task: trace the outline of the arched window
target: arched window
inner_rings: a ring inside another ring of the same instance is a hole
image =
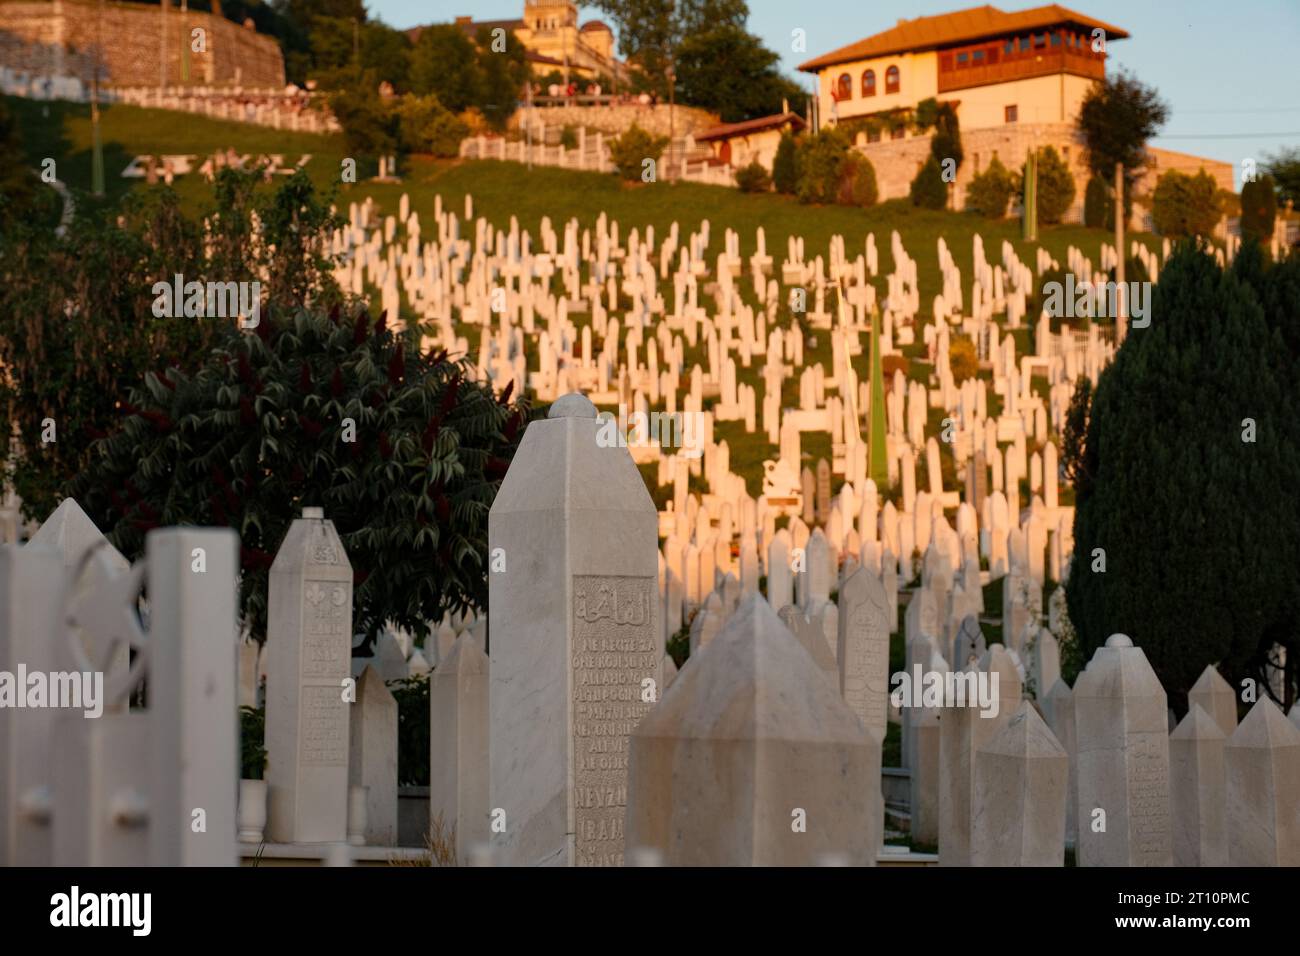
[[[835,97],[837,101],[842,101],[851,99],[852,95],[852,83],[850,75],[846,73],[840,76],[837,83],[837,88]]]
[[[861,83],[861,91],[863,97],[870,97],[876,95],[876,78],[874,70],[867,70],[862,74]]]
[[[897,66],[890,66],[885,73],[886,92],[888,94],[898,93],[900,85],[900,74]]]

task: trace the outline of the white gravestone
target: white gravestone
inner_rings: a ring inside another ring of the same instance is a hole
[[[430,822],[453,840],[458,862],[465,866],[471,853],[488,839],[489,757],[489,662],[478,641],[468,632],[457,640],[444,661],[432,675],[430,687]]]
[[[1069,775],[1067,753],[1027,700],[999,733],[976,752],[975,763],[971,844],[971,865],[1057,867],[1064,866],[1066,793]]]
[[[1173,830],[1173,862],[1175,866],[1227,866],[1225,746],[1227,738],[1218,724],[1199,704],[1192,702],[1187,714],[1170,736],[1171,817]]]
[[[398,705],[373,665],[367,665],[357,681],[355,702],[349,707],[349,785],[366,787],[365,844],[372,846],[392,846],[397,844],[398,730]]]
[[[847,579],[839,594],[838,629],[838,656],[841,692],[849,706],[868,729],[873,731],[883,739],[886,731],[889,688],[889,654],[890,624],[888,616],[888,603],[879,579],[866,568],[860,568]]]
[[[667,866],[812,865],[828,853],[842,855],[851,865],[874,865],[881,839],[883,816],[880,786],[880,739],[864,727],[761,597],[750,593],[705,654],[690,663],[632,734],[627,846],[658,850]]]
[[[1078,783],[1077,861],[1079,866],[1167,866],[1172,864],[1172,841],[1170,821],[1168,716],[1166,695],[1143,652],[1125,635],[1115,634],[1097,651],[1073,687]]]
[[[530,424],[491,508],[488,547],[505,553],[509,570],[488,576],[491,620],[491,805],[504,812],[504,833],[492,833],[503,864],[622,865],[624,852],[623,823],[627,789],[627,737],[662,689],[662,645],[657,618],[657,512],[627,448],[603,439],[595,408],[585,396],[571,392],[552,404],[547,419]]]
[[[344,685],[351,668],[353,572],[335,528],[319,508],[303,508],[303,517],[293,521],[271,567],[269,587],[266,712],[267,778],[269,798],[267,836],[272,843],[330,843],[346,841],[348,812],[349,703],[344,700]]]
[[[1300,733],[1268,697],[1257,702],[1229,739],[1226,746],[1228,861],[1230,866],[1300,866]]]

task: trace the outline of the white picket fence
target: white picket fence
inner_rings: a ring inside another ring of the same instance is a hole
[[[603,133],[596,132],[589,135],[579,129],[577,147],[567,148],[563,144],[547,145],[539,138],[533,142],[526,139],[509,141],[502,137],[479,136],[467,138],[461,142],[459,154],[462,159],[511,161],[528,164],[607,173],[615,171]],[[659,178],[694,182],[731,187],[737,185],[730,167],[714,165],[698,157],[689,142],[678,141],[669,147],[660,162]]]
[[[0,679],[48,674],[50,695],[33,707],[22,681],[12,684],[26,705],[0,707],[0,866],[234,865],[237,859],[235,782],[238,778],[236,636],[238,535],[228,529],[164,528],[148,533],[145,558],[132,568],[102,537],[74,501],[68,499],[26,546],[0,545]],[[73,674],[102,674],[101,716],[88,716],[84,706],[52,707],[56,680],[71,683]],[[130,706],[134,690],[144,686],[146,707]]]

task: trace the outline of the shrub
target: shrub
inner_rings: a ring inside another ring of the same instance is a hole
[[[963,336],[951,336],[949,347],[949,363],[955,384],[960,384],[966,380],[975,377],[978,373],[978,362],[975,344],[970,338]]]
[[[398,783],[402,786],[428,786],[430,782],[430,741],[431,723],[430,700],[430,674],[426,673],[390,683],[388,687],[398,706]]]
[[[655,177],[646,178],[645,174],[647,170],[646,161],[650,160],[654,164],[648,169],[653,169],[657,164],[669,142],[669,137],[656,137],[634,123],[626,132],[609,142],[610,156],[619,176],[626,181],[654,181]]]
[[[1258,246],[1245,246],[1229,270],[1222,270],[1205,248],[1183,243],[1163,268],[1154,291],[1150,327],[1128,336],[1098,381],[1085,422],[1072,407],[1070,433],[1086,430],[1081,450],[1073,437],[1066,458],[1082,477],[1076,479],[1075,552],[1065,592],[1085,659],[1113,633],[1126,633],[1145,653],[1177,714],[1187,711],[1186,693],[1207,665],[1217,665],[1233,687],[1251,677],[1262,694],[1271,693],[1265,661],[1275,642],[1287,647],[1287,663],[1300,648],[1294,623],[1300,611],[1300,512],[1294,490],[1300,483],[1300,395],[1295,388],[1296,359],[1282,343],[1300,316],[1293,265],[1261,267]],[[1286,667],[1287,702],[1294,698],[1296,671]],[[1205,534],[1214,527],[1232,527],[1229,537]],[[1245,418],[1260,424],[1246,441]],[[1100,570],[1098,548],[1104,549],[1105,573]]]
[[[839,183],[836,200],[838,204],[862,207],[869,207],[876,203],[878,196],[877,182],[873,166],[865,156],[851,150],[842,159],[839,174]]]
[[[797,195],[800,202],[809,203],[833,203],[838,199],[841,167],[849,148],[847,137],[837,129],[830,129],[804,139],[799,149],[798,163],[799,173]]]
[[[143,553],[146,533],[154,527],[180,525],[231,527],[241,535],[241,617],[257,640],[266,638],[268,571],[290,525],[304,505],[321,505],[338,530],[355,575],[353,634],[366,634],[370,644],[387,621],[420,637],[449,610],[480,608],[486,603],[487,513],[528,415],[527,408],[471,379],[472,368],[441,353],[422,354],[364,312],[348,318],[337,307],[329,313],[308,309],[263,314],[254,334],[232,324],[193,372],[173,367],[147,374],[122,405],[115,433],[93,445],[87,469],[72,484],[72,494],[113,543],[131,560]]]
[[[1037,203],[1038,219],[1041,224],[1058,224],[1073,202],[1076,192],[1074,180],[1067,165],[1053,146],[1047,146],[1038,150],[1037,175]],[[1018,193],[1023,204],[1023,193],[1024,171],[1022,166]]]
[[[1276,195],[1273,180],[1267,175],[1243,184],[1241,195],[1241,214],[1240,227],[1243,240],[1251,240],[1268,245],[1273,235],[1276,210]]]
[[[1152,218],[1156,231],[1163,236],[1174,238],[1211,235],[1220,218],[1215,181],[1202,169],[1194,176],[1170,169],[1159,178],[1152,198]]]
[[[1001,219],[1005,217],[1010,200],[1015,191],[1015,184],[1011,173],[995,157],[986,169],[974,177],[966,193],[966,207],[990,219]]]
[[[946,208],[948,196],[948,188],[942,177],[939,165],[932,154],[922,166],[911,185],[910,195],[913,205],[924,208],[939,210]]]
[[[749,193],[767,192],[771,185],[771,180],[765,168],[759,162],[755,161],[735,171],[735,177],[738,187],[742,192]]]
[[[567,150],[576,149],[578,145],[577,129],[572,125],[565,125],[561,131],[560,140],[560,145]]]
[[[1113,210],[1114,200],[1108,182],[1096,176],[1091,176],[1088,181],[1085,192],[1084,215],[1084,222],[1086,226],[1094,228],[1113,228]]]
[[[240,706],[240,741],[241,779],[258,780],[263,779],[267,758],[267,751],[265,747],[265,709],[246,706]]]
[[[454,157],[458,155],[461,141],[469,135],[469,125],[442,107],[433,93],[422,97],[411,95],[404,98],[398,108],[400,145],[405,152],[428,153],[441,157]]]
[[[788,195],[793,195],[797,192],[799,176],[797,143],[793,135],[786,133],[781,138],[774,158],[772,174],[773,183],[777,192]]]

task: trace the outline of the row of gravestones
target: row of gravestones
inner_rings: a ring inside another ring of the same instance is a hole
[[[730,610],[724,590],[713,608],[727,620],[663,692],[663,644],[655,619],[657,568],[655,510],[627,450],[600,447],[595,407],[582,395],[570,394],[553,404],[548,419],[530,425],[491,511],[488,546],[507,555],[507,570],[490,576],[491,661],[476,713],[488,712],[489,733],[478,737],[477,757],[487,745],[489,825],[479,827],[501,863],[616,864],[635,851],[672,864],[807,864],[834,858],[865,865],[875,862],[881,840],[880,756],[885,687],[866,680],[879,706],[856,708],[814,653],[841,624],[828,608],[790,607],[780,620],[760,594],[744,594]],[[1096,654],[1059,711],[1075,718],[1069,750],[1022,695],[1020,677],[1007,651],[995,644],[971,670],[998,674],[1005,695],[992,715],[959,705],[938,708],[939,752],[916,759],[939,766],[939,851],[947,864],[1063,864],[1072,751],[1075,755],[1078,860],[1082,865],[1160,865],[1174,861],[1174,824],[1184,827],[1182,805],[1171,822],[1171,770],[1166,697],[1142,651],[1117,634]],[[1223,748],[1227,812],[1220,823],[1213,818],[1215,775],[1208,768],[1197,776],[1201,828],[1220,827],[1236,864],[1289,863],[1300,856],[1300,732],[1267,700],[1257,704]],[[482,758],[456,767],[483,787]]]
[[[656,515],[629,452],[600,443],[594,405],[573,393],[529,427],[490,512],[489,548],[506,556],[505,570],[489,575],[491,662],[470,633],[459,638],[431,684],[431,819],[446,827],[462,863],[486,846],[497,863],[616,865],[628,857],[682,864],[805,864],[835,860],[870,866],[881,850],[883,811],[880,783],[887,655],[856,638],[888,631],[877,579],[861,570],[846,581],[840,607],[821,605],[821,585],[779,617],[757,592],[741,597],[718,634],[666,685],[657,591]],[[0,858],[7,862],[221,864],[235,861],[236,536],[222,529],[165,529],[149,534],[144,562],[129,570],[70,501],[25,546],[0,549],[0,671],[107,672],[104,714],[97,720],[50,708],[0,709]],[[1022,696],[1014,663],[994,644],[974,669],[999,676],[1004,700],[991,720],[972,707],[939,708],[937,755],[918,720],[913,767],[939,767],[939,848],[944,863],[1060,865],[1064,855],[1068,793],[1077,794],[1078,861],[1086,866],[1171,863],[1184,792],[1175,794],[1194,764],[1196,840],[1203,846],[1220,829],[1235,863],[1295,863],[1300,855],[1300,733],[1268,701],[1259,702],[1219,752],[1197,709],[1172,746],[1178,760],[1172,777],[1165,696],[1140,649],[1118,634],[1099,650],[1065,702],[1053,701],[1054,734]],[[317,509],[306,509],[287,534],[270,573],[267,707],[269,839],[286,843],[341,843],[347,838],[353,738],[346,689],[350,673],[352,573],[333,527]],[[384,733],[370,754],[395,786]],[[833,632],[841,665],[816,659]],[[143,679],[148,708],[128,706],[132,691]],[[147,630],[134,609],[147,582]],[[1217,721],[1224,704],[1206,699]]]

